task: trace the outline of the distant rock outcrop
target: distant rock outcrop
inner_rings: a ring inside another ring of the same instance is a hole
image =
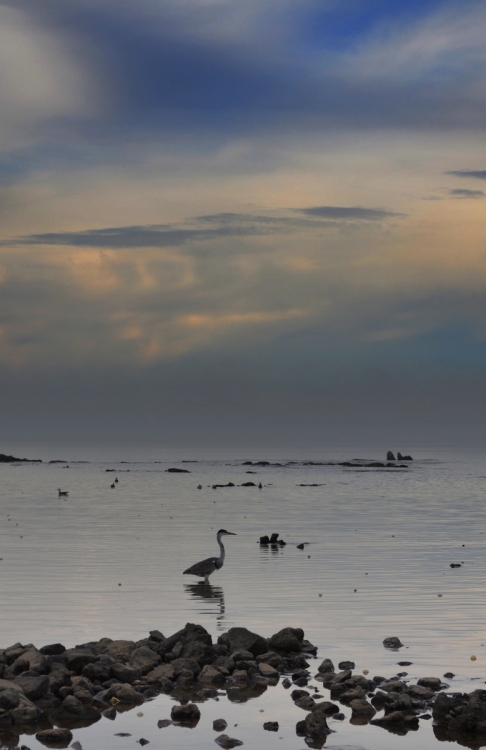
[[[0,463],[12,463],[23,462],[42,463],[42,459],[36,459],[18,458],[13,456],[0,453]]]

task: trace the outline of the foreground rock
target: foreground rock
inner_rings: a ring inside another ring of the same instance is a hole
[[[433,718],[439,727],[453,733],[481,734],[486,736],[486,690],[477,690],[469,694],[454,693],[449,695],[442,693],[438,695],[433,707]]]

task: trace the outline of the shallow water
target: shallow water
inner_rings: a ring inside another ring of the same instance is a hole
[[[151,451],[150,455],[127,455],[106,457],[71,451],[34,453],[32,448],[22,454],[52,458],[89,459],[91,463],[0,465],[1,488],[0,509],[0,592],[2,605],[1,647],[19,640],[40,645],[60,641],[67,646],[102,637],[140,639],[157,627],[167,636],[189,621],[202,623],[214,637],[236,624],[268,636],[286,625],[305,628],[306,637],[319,647],[318,657],[356,661],[356,670],[391,676],[401,669],[396,662],[407,659],[409,678],[455,672],[450,689],[470,690],[483,685],[486,675],[486,634],[484,630],[485,514],[486,469],[482,454],[418,450],[408,471],[358,470],[335,466],[304,466],[301,460],[383,459],[383,452],[358,450],[309,452],[244,451],[212,453]],[[268,747],[303,748],[304,740],[295,736],[295,722],[305,716],[280,686],[268,689],[260,699],[234,706],[225,698],[203,703],[201,721],[195,731],[174,727],[158,730],[156,720],[169,717],[171,699],[164,695],[137,710],[118,716],[116,725],[104,719],[93,727],[74,732],[84,747],[127,748],[143,735],[155,746],[215,747],[212,718],[226,717],[229,733],[253,747],[263,740]],[[353,727],[348,723],[331,722],[337,733],[329,737],[325,747],[359,746],[366,748],[422,747],[438,746],[429,722],[423,722],[419,731],[400,738],[374,726]],[[227,562],[206,587],[181,573],[188,565],[218,552],[214,534],[223,527],[239,535],[226,538]],[[259,536],[278,531],[288,546],[274,550],[258,546]],[[243,467],[243,460],[298,461],[287,467]],[[212,483],[262,481],[264,489],[236,487],[212,490]],[[383,638],[397,634],[405,645],[399,654],[383,649]],[[279,720],[281,727],[277,734],[262,731],[264,720]],[[189,469],[190,474],[167,474],[169,465]],[[69,490],[69,498],[57,498],[57,487]],[[133,733],[131,739],[112,736],[120,730]],[[40,747],[34,738],[23,738],[29,747]],[[464,561],[462,568],[451,569],[449,564]],[[113,490],[110,486],[115,476],[120,480]],[[308,541],[303,551],[295,546]]]

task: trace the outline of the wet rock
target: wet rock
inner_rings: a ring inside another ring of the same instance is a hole
[[[338,664],[338,668],[341,670],[353,670],[355,667],[355,663],[351,661],[343,661]],[[334,671],[332,670],[327,670],[330,671]],[[321,671],[320,668],[319,671]]]
[[[333,662],[329,659],[327,658],[323,660],[318,668],[318,672],[323,674],[328,673],[334,672],[334,667]]]
[[[88,664],[95,661],[98,655],[93,650],[80,647],[81,648],[76,647],[71,649],[66,650],[63,655],[64,662],[67,668],[72,671],[78,673]]]
[[[259,666],[259,670],[262,675],[270,679],[279,679],[280,676],[279,671],[267,663],[260,663]]]
[[[412,697],[417,699],[422,700],[428,701],[434,697],[434,693],[431,689],[424,686],[418,685],[411,685],[406,688],[406,693]]]
[[[235,739],[223,734],[214,740],[219,746],[225,750],[230,750],[235,747],[240,746],[244,744],[241,740]]]
[[[123,683],[133,684],[134,681],[140,679],[142,675],[142,670],[139,668],[135,668],[121,663],[121,662],[117,662],[110,666],[108,675],[106,679],[110,677],[114,678],[120,682]],[[86,672],[83,669],[83,674]],[[163,665],[168,667],[170,665]],[[95,665],[89,665],[90,667]]]
[[[345,705],[350,705],[353,701],[357,700],[361,700],[365,698],[366,694],[364,690],[359,686],[358,686],[353,689],[347,690],[339,695],[339,701]]]
[[[249,651],[255,656],[265,653],[269,650],[266,639],[259,635],[241,627],[233,627],[228,632],[223,634],[218,638],[218,642],[228,646],[230,653],[242,649]]]
[[[360,717],[370,719],[376,714],[376,710],[367,700],[363,699],[355,699],[350,702],[350,706],[352,710],[352,718]]]
[[[130,666],[135,669],[141,670],[142,674],[147,674],[160,664],[161,660],[160,656],[147,647],[140,647],[142,648],[137,648],[130,654]]]
[[[302,651],[302,647],[303,631],[291,628],[284,628],[269,639],[268,645],[271,650],[287,652],[289,653]],[[298,636],[302,633],[301,637]]]
[[[309,691],[298,689],[292,691],[291,695],[292,701],[296,701],[306,696],[310,695]]]
[[[258,656],[255,658],[258,665],[263,663],[268,664],[273,667],[280,672],[285,670],[285,665],[283,660],[281,656],[275,652],[270,651]]]
[[[143,702],[143,698],[139,692],[131,685],[127,683],[116,683],[109,688],[107,692],[107,698],[115,697],[119,702],[135,705],[139,705]]]
[[[307,715],[304,721],[305,731],[305,735],[308,735],[312,737],[326,737],[331,731],[328,726],[327,721],[327,716],[329,715],[324,707],[324,705],[316,704],[312,711]]]
[[[20,701],[20,695],[18,690],[12,689],[6,689],[0,692],[0,709],[3,709],[5,711],[9,711],[17,707]]]
[[[165,720],[159,720],[157,723],[158,728],[165,728],[173,724],[171,720],[163,719]]]
[[[29,670],[16,677],[14,681],[22,690],[28,699],[34,701],[40,699],[48,692],[49,686],[49,678],[45,675],[41,675],[31,670]]]
[[[68,729],[64,728],[49,728],[51,729],[46,729],[39,732],[35,735],[37,740],[41,743],[48,746],[62,748],[67,747],[73,738],[72,732]]]
[[[388,450],[390,451],[387,451],[386,458],[387,461],[392,461],[396,460],[394,455],[392,451]]]
[[[42,710],[40,709],[27,699],[21,697],[19,704],[17,707],[11,710],[10,715],[15,725],[16,724],[31,724],[36,722],[42,714]]]
[[[425,677],[421,678],[417,681],[417,685],[429,688],[434,691],[439,691],[441,687],[442,682],[440,678],[434,677]]]
[[[176,705],[172,707],[171,714],[172,720],[183,724],[185,723],[194,724],[198,722],[201,715],[198,706],[192,703],[184,705]]]
[[[238,682],[248,682],[249,680],[249,676],[247,671],[245,670],[234,670],[234,671],[232,675],[233,680],[237,681]]]
[[[344,670],[336,675],[333,679],[333,683],[335,684],[339,684],[343,683],[351,678],[352,674],[351,670]]]
[[[455,676],[455,674],[451,672],[447,672],[442,676],[447,679],[453,679]]]
[[[91,701],[89,704],[81,702],[78,698],[74,696],[67,696],[62,703],[62,709],[81,718],[88,720],[98,719],[99,715],[96,709],[91,705]]]
[[[378,711],[382,710],[385,706],[390,705],[394,705],[395,702],[393,697],[388,694],[384,692],[378,691],[371,699],[371,703]]]
[[[380,685],[380,689],[386,692],[401,692],[406,689],[407,685],[399,680],[390,680]]]
[[[265,722],[263,725],[263,729],[267,731],[271,731],[276,732],[279,730],[279,723],[275,721],[274,722],[270,721],[271,722]]]
[[[448,695],[444,693],[439,693],[433,706],[433,718],[440,728],[445,728],[449,731],[457,733],[481,733],[486,734],[486,690],[477,690],[469,694],[456,693]]]
[[[403,646],[403,645],[398,637],[388,637],[384,639],[383,644],[385,648],[392,649],[397,649]]]
[[[227,722],[223,719],[217,719],[213,721],[213,730],[219,732],[225,731],[224,730],[228,727]]]
[[[179,658],[170,663],[174,671],[174,675],[176,679],[184,670],[191,671],[197,677],[201,670],[198,663],[195,659],[187,658]]]
[[[225,678],[223,674],[213,667],[209,665],[205,665],[202,670],[198,677],[198,682],[204,684],[221,685],[225,683]]]
[[[417,729],[419,724],[418,717],[415,715],[411,715],[401,711],[396,711],[376,719],[372,719],[369,723],[386,728],[394,728],[401,727],[407,729]]]
[[[101,684],[110,678],[110,674],[118,679],[122,682],[129,682],[129,679],[123,679],[111,673],[110,665],[98,662],[93,662],[82,668],[82,675],[91,682],[95,682]],[[125,669],[129,669],[124,665],[120,665]]]
[[[287,677],[282,680],[282,685],[285,689],[289,689],[292,685],[291,681],[290,681]]]
[[[145,675],[145,679],[149,684],[153,684],[157,682],[163,682],[167,680],[173,681],[175,674],[173,663],[169,664],[161,664],[147,674]]]
[[[115,640],[106,645],[103,651],[114,658],[118,662],[126,663],[135,647],[135,643],[133,641],[121,640]]]
[[[304,696],[294,701],[296,706],[306,711],[312,710],[316,704],[314,700],[311,696]]]
[[[400,666],[409,666],[413,664],[412,662],[408,661],[401,661],[397,663]]]
[[[171,467],[173,468],[171,468],[164,470],[168,473],[191,473],[189,470],[177,468]]]

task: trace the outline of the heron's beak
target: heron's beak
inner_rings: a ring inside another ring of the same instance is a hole
[[[236,533],[230,532],[226,532],[227,535],[237,535]]]

